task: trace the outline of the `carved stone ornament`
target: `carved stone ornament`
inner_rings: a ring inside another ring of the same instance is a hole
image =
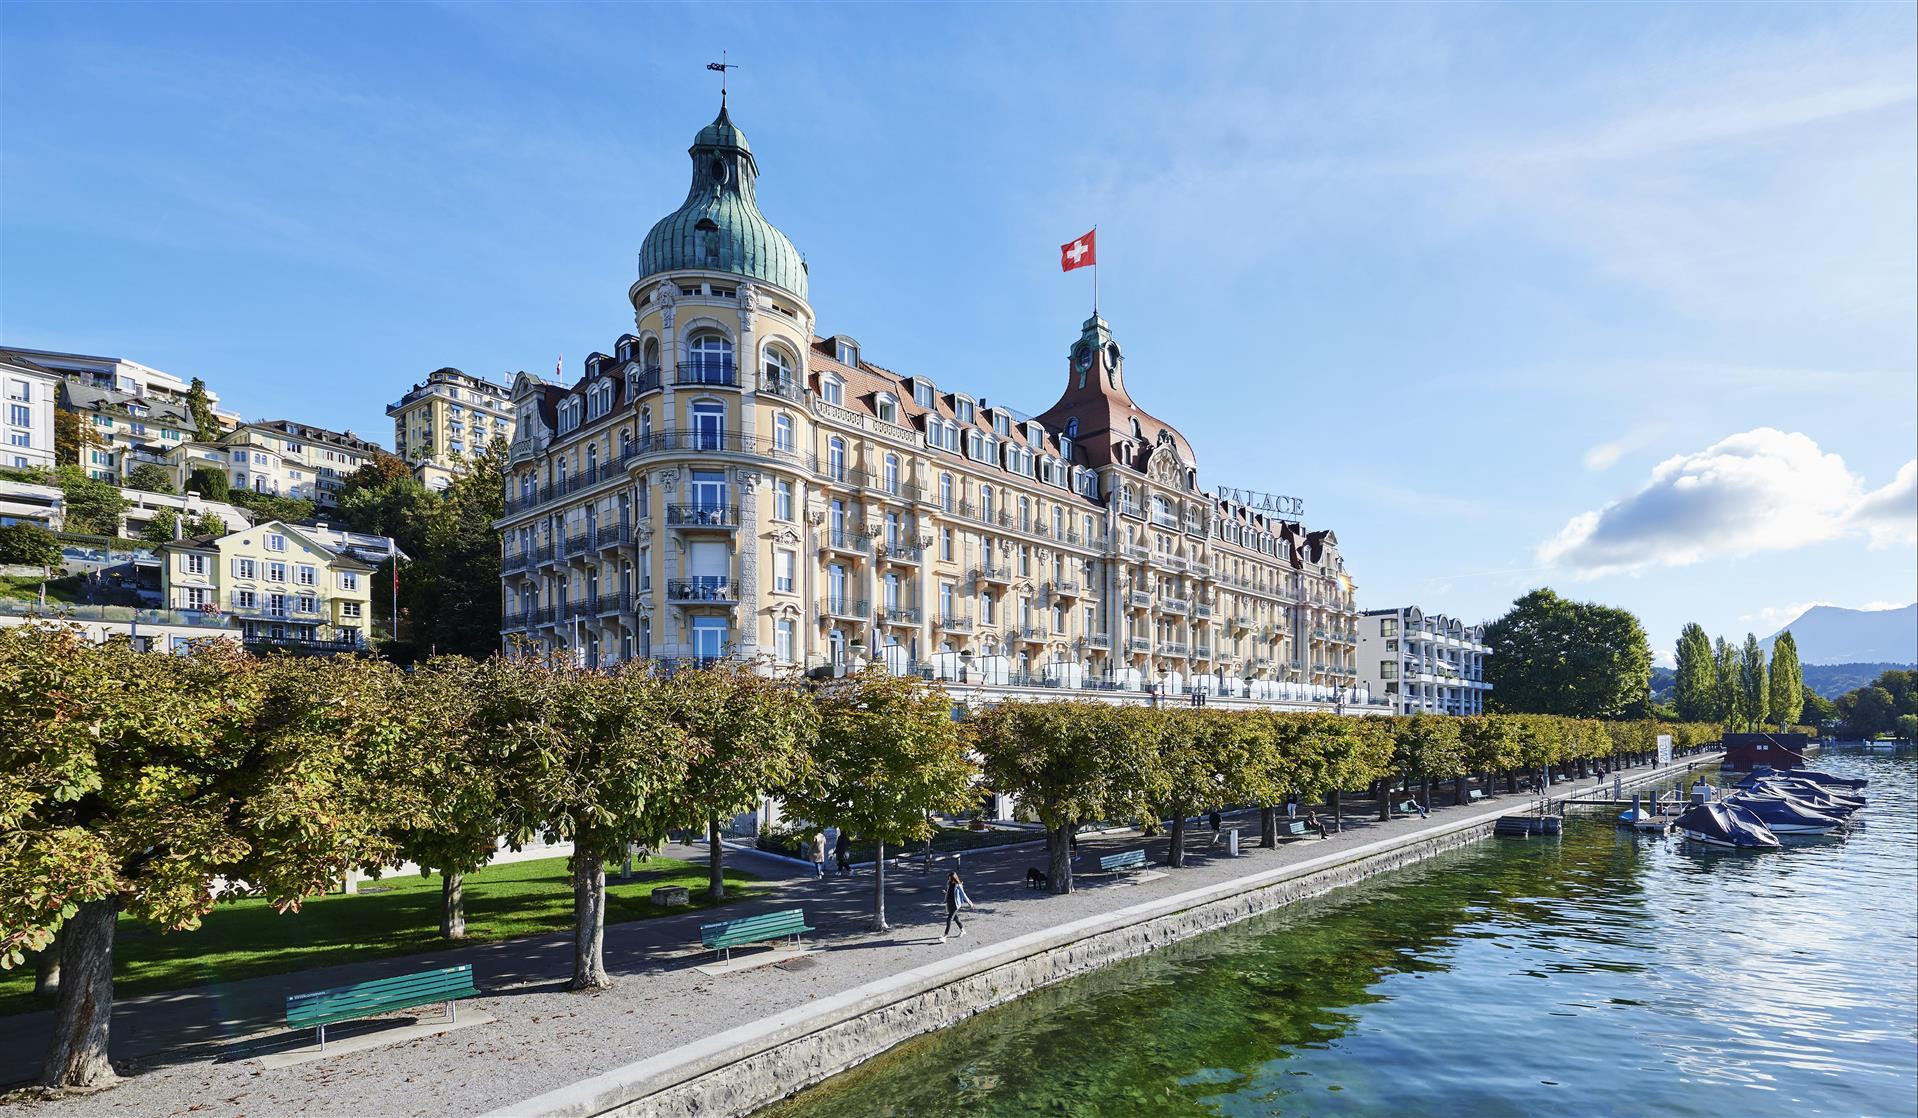
[[[782,527],[770,533],[765,537],[776,543],[789,544],[798,544],[801,540],[800,534],[790,527]]]

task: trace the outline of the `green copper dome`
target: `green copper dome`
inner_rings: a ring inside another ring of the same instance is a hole
[[[687,198],[675,212],[660,220],[645,237],[640,254],[640,278],[676,270],[722,271],[760,280],[808,297],[806,265],[792,242],[760,213],[756,201],[757,166],[746,140],[723,106],[717,118],[698,133],[689,152],[694,167]]]

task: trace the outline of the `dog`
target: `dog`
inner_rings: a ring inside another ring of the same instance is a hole
[[[1026,881],[1027,889],[1050,888],[1050,876],[1045,872],[1036,867],[1032,867],[1027,870]]]

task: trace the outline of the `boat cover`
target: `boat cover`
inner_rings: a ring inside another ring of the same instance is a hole
[[[1782,845],[1770,829],[1755,815],[1740,806],[1722,801],[1709,801],[1692,806],[1675,821],[1677,827],[1686,832],[1733,846],[1745,848],[1776,848]]]
[[[1769,775],[1784,776],[1805,780],[1830,788],[1849,789],[1863,788],[1868,784],[1868,780],[1861,778],[1847,778],[1817,770],[1805,769],[1775,770],[1772,766],[1761,764],[1753,767],[1751,777],[1760,777]]]
[[[1741,789],[1756,793],[1797,799],[1815,810],[1836,815],[1847,816],[1865,806],[1863,799],[1832,791],[1811,783],[1794,781],[1787,778],[1773,777],[1755,781],[1747,786],[1741,784]]]
[[[1816,810],[1798,799],[1744,791],[1728,802],[1749,811],[1774,830],[1781,827],[1796,830],[1816,829],[1822,831],[1836,830],[1842,823],[1842,818]]]

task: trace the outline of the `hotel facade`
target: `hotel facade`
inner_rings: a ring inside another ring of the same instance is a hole
[[[1484,642],[1483,627],[1438,614],[1427,614],[1416,606],[1364,612],[1360,621],[1358,653],[1361,683],[1371,695],[1384,697],[1394,714],[1481,714],[1492,685],[1484,679],[1484,663],[1491,650]]]
[[[512,438],[512,408],[509,388],[448,366],[432,372],[385,411],[393,419],[395,453],[411,467],[416,478],[431,489],[443,490],[451,481],[463,459],[497,442]]]
[[[947,679],[959,692],[1085,694],[1380,709],[1357,685],[1355,590],[1334,536],[1271,510],[1202,490],[1195,452],[1179,431],[1132,400],[1122,346],[1096,313],[1069,346],[1056,402],[1032,415],[870,361],[855,338],[818,330],[802,256],[757,208],[759,167],[725,108],[691,145],[692,183],[684,203],[647,234],[629,297],[635,324],[569,386],[521,373],[513,387],[514,427],[501,540],[505,647],[560,652],[592,666],[635,658],[764,660],[831,675],[876,659],[894,671]]]

